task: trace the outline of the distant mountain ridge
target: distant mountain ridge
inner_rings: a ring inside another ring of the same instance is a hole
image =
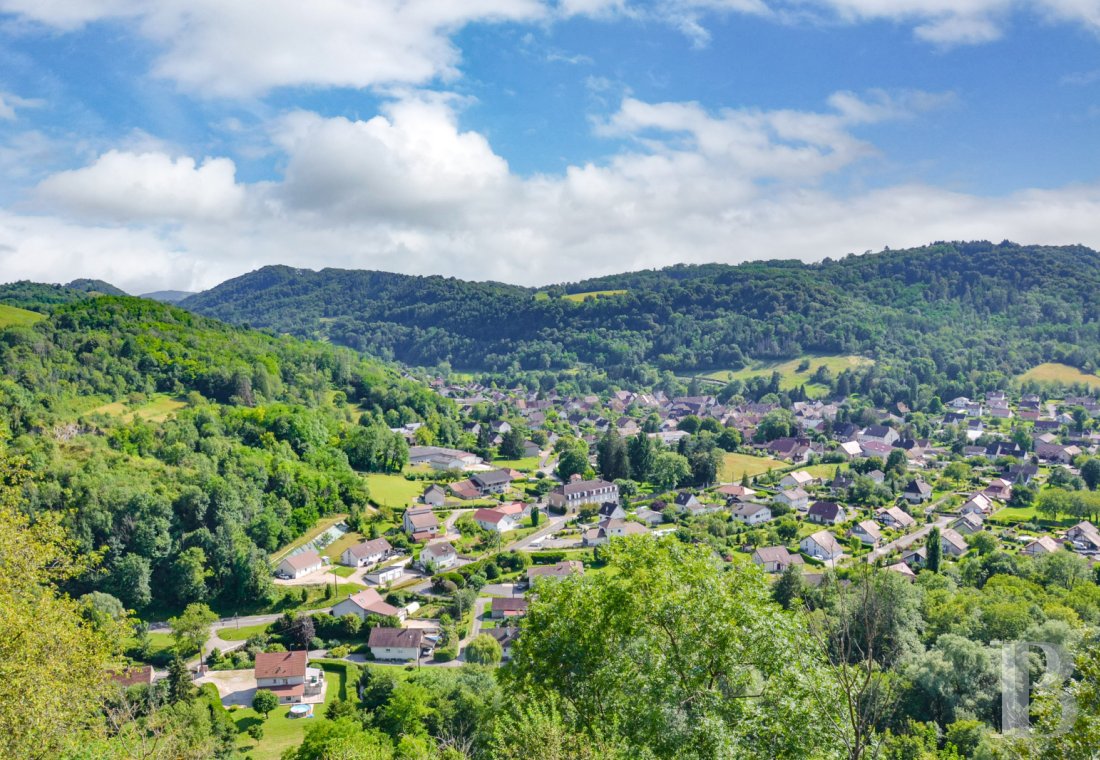
[[[1062,361],[1085,369],[1099,362],[1100,253],[1081,246],[1023,246],[1010,243],[962,242],[847,257],[810,264],[797,261],[763,261],[734,265],[687,265],[615,275],[538,289],[496,283],[337,269],[315,271],[279,266],[264,267],[182,301],[180,306],[206,315],[304,337],[320,338],[411,364],[429,366],[445,361],[458,368],[489,370],[565,368],[582,361],[608,370],[613,376],[630,377],[635,367],[648,366],[674,370],[737,369],[753,359],[793,358],[805,353],[861,354],[910,368],[918,379],[934,372],[961,378],[967,371],[1016,373],[1043,361]],[[572,301],[562,295],[611,291],[608,295]]]
[[[191,291],[169,290],[160,290],[141,294],[139,297],[171,304],[176,304],[183,300],[197,294]]]

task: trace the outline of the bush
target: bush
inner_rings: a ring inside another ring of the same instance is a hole
[[[348,656],[349,652],[349,648],[345,645],[342,645],[330,648],[328,653],[331,658],[342,659]]]
[[[258,741],[262,739],[264,734],[263,724],[256,723],[249,726],[246,733],[254,740]]]
[[[315,636],[309,640],[309,649],[324,649],[324,641],[320,638]]]
[[[502,658],[502,649],[499,643],[491,635],[482,633],[478,635],[466,648],[466,658],[468,662],[490,665],[494,665],[500,662]]]
[[[441,648],[435,650],[434,655],[434,660],[437,662],[449,662],[455,660],[458,654],[457,646],[449,646]]]

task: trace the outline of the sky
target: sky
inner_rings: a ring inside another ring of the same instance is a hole
[[[809,261],[943,240],[981,239],[1100,247],[1100,0],[309,0],[0,0],[0,281],[102,278],[130,292],[203,289],[267,264],[374,269],[536,285],[672,264],[795,258]]]

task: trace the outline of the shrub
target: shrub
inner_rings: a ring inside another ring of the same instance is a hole
[[[454,660],[458,656],[457,646],[448,646],[442,648],[436,649],[434,653],[434,660],[437,662],[449,662]]]
[[[349,648],[345,645],[341,645],[329,649],[329,656],[338,659],[342,659],[348,656],[349,652]]]
[[[249,726],[246,733],[254,740],[258,741],[262,739],[264,734],[263,724],[256,723]]]

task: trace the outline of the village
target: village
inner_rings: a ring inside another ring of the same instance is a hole
[[[369,477],[389,490],[355,526],[337,522],[293,547],[274,563],[278,586],[324,591],[324,606],[308,614],[275,614],[215,623],[198,673],[199,681],[214,684],[226,705],[249,706],[258,690],[271,690],[284,705],[325,703],[325,679],[308,666],[312,659],[417,668],[507,662],[528,604],[542,584],[603,571],[602,548],[610,542],[650,536],[707,545],[734,569],[753,566],[774,578],[793,573],[810,588],[831,574],[843,577],[862,563],[914,580],[919,572],[997,549],[1030,558],[1065,552],[1100,562],[1100,534],[1097,530],[1100,434],[1089,423],[1100,414],[1100,403],[1088,396],[1055,400],[1001,392],[949,400],[937,416],[866,407],[855,400],[724,403],[705,393],[679,397],[623,391],[569,398],[434,380],[434,389],[456,402],[467,422],[466,432],[488,456],[424,443],[417,424],[397,429],[411,444],[403,473]],[[649,458],[683,463],[669,475],[652,466],[644,478],[612,477],[643,449]],[[696,449],[700,441],[714,471],[710,472]]]

